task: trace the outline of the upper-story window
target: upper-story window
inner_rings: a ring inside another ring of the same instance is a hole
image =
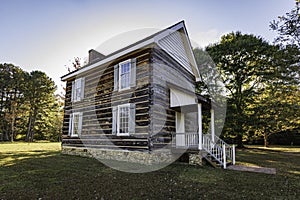
[[[136,83],[136,59],[131,59],[124,61],[114,66],[114,91],[118,91],[125,90],[130,88],[135,87]]]
[[[130,88],[130,80],[131,76],[130,78],[131,70],[131,60],[128,60],[119,64],[119,86],[120,90]]]
[[[72,82],[72,98],[71,96],[72,102],[81,101],[84,97],[84,88],[85,78],[80,78],[76,79],[76,80]]]

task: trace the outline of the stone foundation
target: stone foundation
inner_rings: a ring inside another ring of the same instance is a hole
[[[62,153],[64,154],[73,155],[77,155],[85,157],[92,157],[97,159],[110,160],[123,161],[142,164],[149,165],[166,163],[170,163],[174,161],[175,158],[173,154],[169,151],[165,151],[145,152],[134,151],[122,150],[100,149],[96,148],[78,147],[68,147],[62,146]]]
[[[198,165],[202,166],[202,158],[203,158],[201,154],[197,153],[189,153],[189,164],[192,165]]]

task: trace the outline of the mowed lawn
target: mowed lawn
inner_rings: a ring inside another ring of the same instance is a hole
[[[276,147],[276,152],[264,149],[252,148],[237,151],[237,158],[238,164],[267,167],[274,167],[278,170],[275,175],[217,169],[207,166],[198,167],[179,164],[173,164],[158,171],[141,174],[134,174],[117,171],[107,167],[95,159],[64,155],[60,154],[60,143],[4,143],[0,144],[0,199],[123,199],[300,199],[300,148]]]

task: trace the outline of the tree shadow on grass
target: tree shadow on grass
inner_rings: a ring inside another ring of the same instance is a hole
[[[29,152],[19,152],[13,153],[9,152],[0,154],[0,199],[102,199],[200,199],[223,199],[235,197],[240,198],[250,197],[255,198],[264,195],[273,198],[281,196],[286,197],[293,197],[300,194],[298,185],[291,182],[295,181],[295,177],[276,176],[223,170],[206,167],[197,167],[184,165],[174,164],[155,172],[140,174],[134,174],[117,171],[107,167],[95,159],[76,156],[63,155],[58,151],[33,151]],[[259,158],[258,162],[262,162],[266,156],[261,154],[258,155],[253,152],[249,152],[255,159]],[[248,162],[252,162],[248,154],[243,159]],[[271,154],[268,159],[272,158],[279,162],[276,157]]]
[[[295,177],[295,172],[299,172],[300,174],[300,153],[288,153],[258,149],[246,149],[244,150],[238,150],[237,153],[237,157],[236,159],[238,163],[246,164],[257,166],[273,168],[276,168],[277,172],[281,175],[286,176],[290,176]],[[289,172],[292,171],[292,173]]]

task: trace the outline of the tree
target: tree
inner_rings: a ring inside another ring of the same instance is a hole
[[[81,67],[87,65],[85,64],[89,64],[88,63],[86,59],[82,59],[79,57],[74,57],[74,59],[75,60],[71,61],[70,60],[68,61],[72,63],[67,65],[67,66],[65,65],[68,71],[69,72],[70,72],[80,69]],[[71,68],[70,66],[71,64]]]
[[[296,0],[295,3],[295,8],[293,8],[288,14],[287,12],[285,16],[280,16],[278,20],[272,20],[274,21],[270,23],[270,28],[278,33],[278,35],[275,39],[275,42],[282,44],[288,44],[295,45],[299,47],[300,47],[300,11],[299,13],[300,7],[300,0]]]
[[[214,108],[215,116],[215,132],[217,135],[221,134],[224,124],[224,119],[226,115],[226,93],[224,84],[214,62],[208,53],[204,50],[196,47],[193,51],[198,68],[200,73],[201,79],[196,86],[196,92],[201,95],[211,100]],[[212,129],[209,129],[210,114],[208,110],[203,110],[203,131],[208,132]]]
[[[34,71],[30,73],[26,72],[19,67],[9,64],[3,63],[5,64],[0,64],[0,141],[14,141],[17,137],[21,138],[26,135],[27,141],[32,141],[35,135],[35,139],[44,139],[57,141],[60,139],[62,122],[63,101],[59,97],[54,94],[56,87],[54,83],[45,73],[38,71]]]
[[[13,141],[17,133],[17,127],[19,126],[20,120],[24,115],[23,109],[24,107],[24,96],[25,84],[24,80],[26,73],[22,69],[11,64],[0,64],[0,80],[1,84],[0,95],[1,95],[0,102],[0,110],[1,124],[0,128],[1,136],[0,140],[7,140],[10,138],[11,141]]]
[[[228,96],[226,120],[223,133],[237,138],[238,147],[243,147],[243,137],[247,131],[248,123],[248,116],[246,112],[247,104],[252,101],[254,96],[259,92],[257,88],[263,80],[261,77],[262,73],[268,69],[272,55],[273,47],[261,38],[253,35],[243,34],[236,32],[237,33],[232,33],[222,36],[221,41],[218,43],[208,46],[206,50],[212,58],[221,75],[227,91],[226,92]]]
[[[288,131],[299,128],[300,122],[300,102],[299,79],[300,62],[299,53],[299,49],[292,46],[278,48],[278,51],[274,52],[274,58],[272,62],[272,66],[263,74],[264,83],[260,86],[261,93],[256,96],[252,105],[249,105],[249,112],[255,135],[264,137],[264,145],[268,147],[268,138],[273,134],[281,132]]]
[[[26,141],[33,141],[34,136],[35,132],[40,131],[41,126],[38,126],[40,120],[44,122],[50,115],[49,112],[53,111],[55,107],[55,100],[54,93],[56,89],[54,82],[43,72],[39,71],[34,71],[29,74],[27,82],[28,82],[27,89],[25,95],[27,99],[29,107],[28,128],[26,137]],[[46,118],[42,118],[46,116]]]

